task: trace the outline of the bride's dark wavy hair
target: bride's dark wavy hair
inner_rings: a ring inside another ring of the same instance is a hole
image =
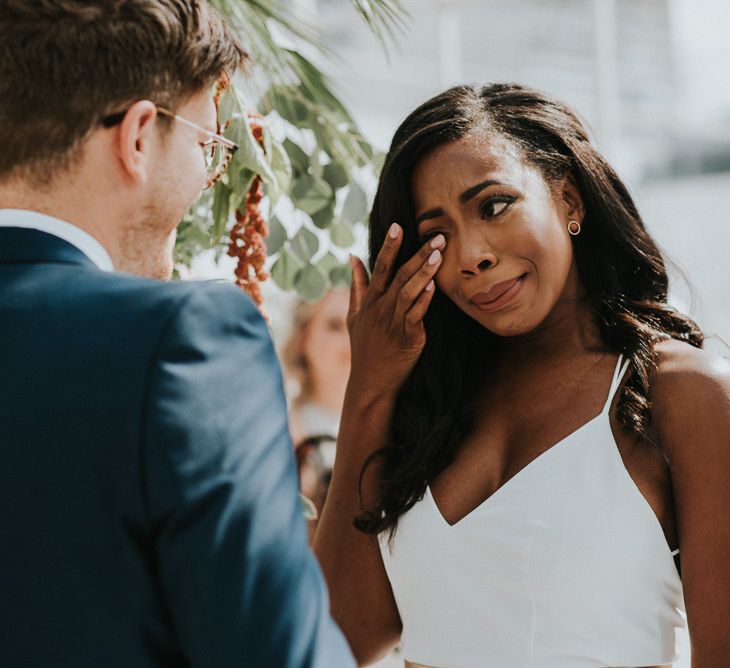
[[[528,87],[507,83],[481,87],[457,86],[427,101],[406,118],[396,132],[384,164],[370,218],[370,261],[371,269],[393,220],[401,223],[405,234],[396,264],[401,267],[419,248],[410,180],[415,166],[436,147],[460,139],[475,131],[495,132],[514,143],[524,159],[539,169],[549,185],[555,185],[568,174],[573,176],[582,196],[585,214],[580,236],[572,237],[577,268],[605,347],[630,359],[632,371],[618,398],[617,416],[620,423],[643,439],[653,442],[649,429],[651,419],[650,380],[656,365],[654,344],[658,338],[672,337],[701,348],[704,337],[695,322],[667,305],[668,278],[662,255],[646,230],[629,193],[613,169],[590,142],[583,124],[566,105]],[[498,339],[436,291],[425,319],[427,340],[423,353],[398,396],[389,442],[366,460],[361,475],[378,458],[382,479],[377,500],[353,521],[360,531],[373,534],[396,529],[399,517],[423,497],[427,484],[451,463],[458,448],[474,425],[474,395],[488,373]]]

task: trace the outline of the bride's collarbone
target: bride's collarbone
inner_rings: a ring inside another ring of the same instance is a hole
[[[484,504],[506,484],[545,453],[600,415],[607,397],[607,388],[586,387],[578,402],[555,392],[547,401],[536,401],[531,404],[521,401],[509,402],[499,399],[482,403],[477,413],[473,430],[460,446],[452,463],[430,483],[431,494],[443,517],[450,524],[455,524]],[[610,423],[615,445],[629,474],[655,514],[671,547],[677,543],[671,479],[668,467],[658,450],[621,426],[615,417],[615,402],[610,411]]]
[[[608,387],[585,383],[581,389],[567,383],[560,387],[536,387],[520,392],[497,388],[476,404],[474,425],[471,432],[459,447],[452,467],[458,468],[461,458],[487,457],[508,475],[512,468],[519,468],[563,440],[598,416],[604,408]]]
[[[504,423],[495,422],[489,426],[476,428],[461,445],[453,462],[432,481],[430,485],[432,495],[446,521],[453,525],[485,503],[514,477],[549,449],[543,445],[544,433],[540,437],[528,427],[511,434]],[[522,432],[530,433],[530,438],[524,439]]]
[[[473,434],[465,443],[453,463],[436,477],[430,484],[431,495],[443,518],[449,525],[455,525],[486,503],[506,485],[510,485],[527,467],[532,465],[558,442],[545,447],[533,444],[532,448],[511,444],[509,440],[485,438],[481,444]],[[637,441],[635,436],[624,431],[616,439],[616,446],[628,473],[639,491],[657,518],[669,546],[674,549],[678,544],[674,506],[670,474],[666,463],[654,447],[647,443]]]

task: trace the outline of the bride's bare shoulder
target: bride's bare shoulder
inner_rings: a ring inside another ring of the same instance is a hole
[[[659,394],[667,393],[674,394],[686,390],[687,385],[724,386],[730,379],[730,360],[717,354],[704,349],[694,347],[688,343],[673,339],[667,339],[659,342],[654,346],[657,354],[657,368],[653,385],[653,390]]]
[[[690,443],[709,439],[715,443],[722,441],[730,450],[730,360],[716,354],[677,340],[664,340],[656,344],[657,368],[651,383],[652,422],[668,456],[679,455],[677,448],[686,451]],[[691,448],[708,447],[696,442]]]

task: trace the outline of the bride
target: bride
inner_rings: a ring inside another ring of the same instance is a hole
[[[354,260],[349,322],[353,355],[332,482],[314,544],[329,584],[333,612],[361,665],[374,660],[400,641],[407,664],[448,668],[597,668],[603,666],[666,666],[675,661],[675,637],[688,619],[694,668],[727,667],[730,657],[730,363],[701,349],[704,337],[696,324],[667,304],[667,276],[661,256],[619,177],[591,144],[577,116],[564,105],[536,91],[514,84],[453,88],[420,106],[399,126],[387,156],[371,216],[371,280],[361,262]]]

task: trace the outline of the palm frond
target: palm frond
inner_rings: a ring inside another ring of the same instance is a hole
[[[389,42],[393,42],[399,34],[403,33],[407,27],[410,16],[402,0],[351,0],[356,10],[387,51]]]
[[[210,0],[211,4],[230,19],[237,31],[242,35],[256,67],[268,75],[273,80],[291,80],[292,72],[290,62],[282,52],[282,45],[277,42],[275,35],[276,31],[294,40],[304,43],[319,52],[324,58],[335,59],[337,55],[322,40],[316,28],[301,21],[290,9],[270,0]],[[389,43],[394,43],[398,35],[405,31],[410,16],[402,0],[350,0],[356,11],[380,42],[387,53]]]
[[[290,39],[305,43],[320,52],[327,58],[334,55],[330,48],[321,40],[315,28],[300,21],[287,9],[275,7],[273,3],[262,0],[210,0],[212,5],[229,18],[233,26],[241,36],[258,72],[267,76],[273,81],[291,80],[292,76],[290,64],[284,49],[276,39],[276,31]]]

